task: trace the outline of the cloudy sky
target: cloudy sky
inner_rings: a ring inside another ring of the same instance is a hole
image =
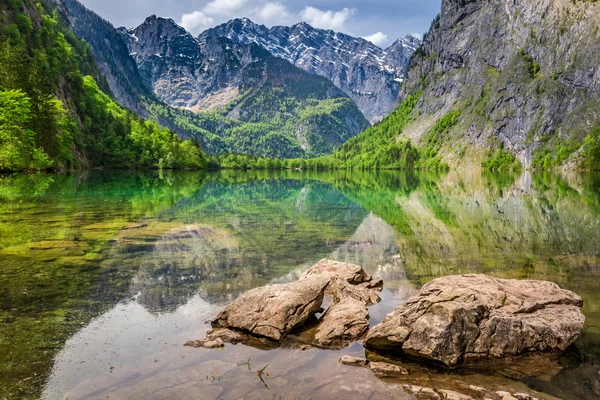
[[[249,17],[255,22],[269,26],[278,25],[287,25],[304,21],[318,28],[329,29],[367,38],[380,46],[385,46],[408,33],[421,34],[428,30],[430,23],[440,9],[440,0],[80,0],[84,4],[118,27],[123,26],[130,28],[139,25],[149,15],[171,18],[194,34],[198,34],[205,29],[227,21],[236,17]]]

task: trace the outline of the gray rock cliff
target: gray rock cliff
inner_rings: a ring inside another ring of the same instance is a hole
[[[386,49],[382,49],[367,40],[329,30],[317,29],[306,23],[301,23],[290,26],[277,26],[270,28],[254,23],[246,18],[234,20],[206,31],[199,37],[218,36],[226,37],[237,43],[255,43],[275,56],[287,60],[303,70],[326,77],[353,99],[368,120],[375,122],[383,118],[393,110],[408,63],[413,53],[420,45],[420,40],[410,35],[396,41]]]
[[[507,0],[503,1],[443,0],[441,13],[425,36],[422,45],[412,60],[399,100],[404,100],[409,94],[422,91],[414,122],[403,133],[414,142],[421,142],[435,121],[452,111],[460,111],[460,122],[441,140],[443,157],[451,166],[480,164],[486,153],[501,148],[515,155],[525,167],[539,166],[545,156],[549,163],[558,165],[576,162],[584,139],[600,122],[600,71],[598,60],[600,52],[600,4],[592,2],[557,0]]]

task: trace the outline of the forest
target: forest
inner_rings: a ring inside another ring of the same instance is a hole
[[[109,96],[107,86],[96,67],[89,46],[77,38],[64,24],[57,10],[50,4],[39,3],[34,5],[31,0],[11,0],[0,5],[2,18],[0,29],[0,171],[33,171],[104,167],[119,168],[205,168],[207,159],[197,143],[182,140],[173,132],[154,123],[142,120],[130,111],[121,107]]]

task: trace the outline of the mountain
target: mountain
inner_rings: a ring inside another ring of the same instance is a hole
[[[190,141],[183,141],[172,132],[140,118],[128,110],[117,105],[111,97],[109,86],[96,65],[91,49],[70,30],[65,4],[61,0],[39,3],[32,0],[14,0],[0,3],[0,172],[52,170],[98,167],[127,168],[200,168],[206,166],[206,160],[201,150]]]
[[[428,133],[434,123],[450,113],[461,114],[455,126],[435,140],[440,149],[440,157],[452,166],[484,165],[488,168],[499,168],[515,159],[525,168],[591,168],[600,166],[600,69],[597,56],[600,52],[600,4],[596,2],[557,0],[494,2],[443,0],[441,16],[436,19],[411,63],[406,82],[402,89],[401,100],[414,93],[423,92],[414,111],[417,116],[404,131],[403,136],[415,143],[424,144],[433,139]]]
[[[212,36],[226,37],[234,42],[247,44],[255,43],[275,56],[285,59],[303,70],[326,77],[352,98],[366,117],[373,123],[380,120],[394,109],[402,81],[411,56],[420,44],[420,40],[410,35],[398,40],[385,50],[364,39],[328,30],[316,29],[305,23],[300,23],[290,27],[278,26],[271,28],[256,24],[247,18],[237,19],[208,30],[200,35],[200,39]]]
[[[90,44],[99,69],[119,104],[176,132],[182,137],[195,139],[209,154],[242,153],[273,157],[303,157],[327,154],[369,125],[350,99],[329,82],[318,80],[300,70],[294,70],[258,47],[231,43],[218,38],[200,41],[170,20],[152,16],[135,29],[117,29],[76,0],[65,0],[70,23],[79,37]],[[269,82],[259,76],[268,71]],[[257,71],[262,67],[269,67],[264,71]]]
[[[214,153],[239,152],[272,157],[307,157],[327,154],[369,126],[368,122],[351,99],[326,78],[310,74],[275,56],[255,44],[237,43],[220,36],[204,36],[200,39],[195,38],[172,20],[151,16],[137,28],[128,30],[121,29],[122,37],[126,39],[131,56],[135,59],[143,84],[151,88],[160,99],[173,108],[195,113],[203,129],[218,137],[218,145],[199,138],[208,150]]]
[[[600,51],[600,3],[559,0],[496,2],[444,0],[440,16],[435,19],[420,48],[415,52],[399,97],[400,106],[381,123],[346,143],[334,155],[315,161],[318,165],[346,168],[481,168],[495,170],[522,168],[543,169],[600,169],[600,69],[597,58]]]

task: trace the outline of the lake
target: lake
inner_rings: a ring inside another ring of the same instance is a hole
[[[0,399],[27,398],[66,399],[198,398],[202,399],[355,398],[413,398],[403,391],[401,383],[452,389],[466,383],[491,388],[538,392],[541,398],[600,399],[600,174],[489,174],[452,172],[444,174],[391,172],[365,173],[339,171],[318,173],[297,171],[199,172],[93,172],[65,175],[0,175]],[[206,322],[245,290],[271,283],[290,282],[323,257],[358,264],[385,282],[381,303],[370,308],[372,326],[435,277],[463,273],[482,273],[505,278],[550,280],[583,296],[586,327],[576,345],[554,363],[533,376],[508,376],[479,371],[447,373],[426,369],[404,381],[379,380],[366,369],[339,365],[341,355],[364,355],[360,341],[341,351],[282,348],[269,351],[229,344],[222,350],[195,349],[182,346],[187,340],[202,339],[210,327]],[[262,382],[255,372],[266,366],[269,373]]]

